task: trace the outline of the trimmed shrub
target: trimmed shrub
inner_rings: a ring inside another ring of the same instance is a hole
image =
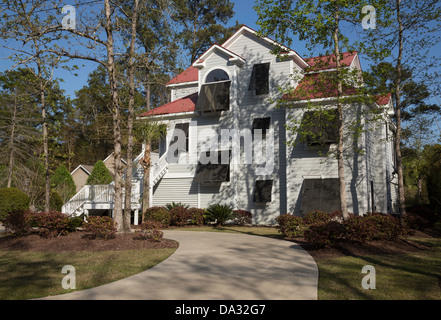
[[[367,241],[373,240],[376,238],[377,230],[376,226],[375,221],[366,217],[360,216],[354,216],[345,221],[342,224],[345,229],[344,236],[343,234],[342,239],[348,242],[352,242],[363,243]]]
[[[31,221],[34,216],[34,212],[27,210],[17,210],[7,215],[7,217],[3,220],[3,224],[6,229],[11,232],[16,236],[23,236],[29,234],[32,228],[31,225]]]
[[[334,247],[338,242],[343,241],[346,230],[345,226],[341,223],[337,221],[331,220],[330,221],[312,225],[304,232],[304,236],[306,241],[310,243],[314,247]]]
[[[303,219],[301,217],[295,216],[291,214],[282,214],[275,219],[278,224],[279,233],[280,231],[284,237],[295,237],[300,236],[303,234],[304,228],[303,230],[304,223]]]
[[[6,218],[8,214],[14,211],[21,210],[25,210],[29,209],[30,202],[30,198],[23,192],[16,188],[4,188],[0,190],[0,221]]]
[[[77,228],[81,228],[83,226],[83,222],[84,222],[82,218],[78,217],[68,218],[68,226],[69,232],[73,232],[77,230]]]
[[[116,234],[116,224],[111,217],[102,216],[104,217],[96,216],[91,216],[87,218],[87,222],[83,222],[83,226],[86,232],[88,232],[88,237],[94,239],[98,238],[107,240],[115,238]]]
[[[52,211],[38,213],[36,216],[36,222],[39,228],[40,236],[47,237],[53,237],[68,234],[70,229],[69,226],[69,220],[68,216],[62,213],[57,211],[51,210]]]
[[[190,218],[190,224],[200,226],[204,224],[204,217],[205,211],[206,210],[193,207],[189,209],[188,210]]]
[[[169,211],[170,215],[170,224],[174,226],[183,226],[188,224],[191,220],[190,212],[189,211],[186,207],[182,206],[175,206]]]
[[[162,224],[165,228],[169,226],[171,221],[171,215],[169,211],[166,208],[158,206],[153,207],[149,208],[144,212],[144,221],[151,220],[156,221]]]
[[[373,226],[374,230],[372,236],[372,240],[388,240],[397,238],[402,232],[402,228],[399,220],[391,215],[387,214],[378,213],[369,213],[365,216],[363,218],[368,221],[372,222],[375,225]]]
[[[141,231],[136,231],[136,235],[132,238],[135,240],[147,240],[151,241],[158,242],[163,238],[163,233],[160,229],[163,227],[161,223],[156,221],[150,220],[146,220],[148,221],[144,221],[141,225]]]
[[[234,223],[238,225],[242,225],[251,224],[252,222],[252,213],[248,211],[244,210],[235,210],[233,211],[234,215]]]
[[[310,225],[326,222],[330,220],[331,220],[331,215],[323,211],[318,210],[307,213],[303,218],[305,224]]]
[[[373,213],[363,216],[357,216],[351,215],[349,219],[345,221],[331,220],[310,226],[309,229],[304,232],[305,240],[316,247],[331,247],[336,245],[341,242],[349,242],[362,243],[373,240],[390,240],[395,238],[402,234],[402,229],[398,220],[390,215],[378,213]]]
[[[217,226],[222,225],[227,221],[233,219],[234,219],[234,214],[233,210],[230,206],[221,204],[212,204],[206,210],[207,214],[206,216],[208,221],[210,221],[215,222]]]
[[[431,225],[439,219],[438,215],[435,212],[435,211],[430,208],[426,206],[421,205],[419,206],[415,206],[408,209],[407,211],[409,214],[413,214],[418,216],[424,219],[429,222],[430,226]]]
[[[429,221],[418,215],[416,214],[410,213],[405,215],[404,220],[405,226],[407,229],[414,230],[422,230],[430,226],[431,225],[430,221]]]

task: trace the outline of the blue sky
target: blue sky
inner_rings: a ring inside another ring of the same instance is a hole
[[[60,70],[55,73],[55,77],[64,81],[60,83],[63,90],[64,89],[69,97],[75,98],[75,92],[87,84],[87,77],[97,66],[97,64],[93,62],[87,62],[83,60],[77,60],[71,64],[76,64],[81,68],[75,72],[79,75],[75,76],[70,72],[64,70]],[[257,30],[258,27],[256,23],[257,19],[257,15],[253,7],[256,1],[240,0],[232,0],[235,4],[234,8],[235,16],[230,20],[229,25],[234,25],[236,21]],[[315,56],[323,52],[318,51],[311,53],[306,50],[304,44],[298,41],[293,41],[291,48],[298,52],[301,56],[306,57]],[[9,55],[4,49],[0,48],[0,58],[1,59],[0,71],[7,70],[13,63],[3,59]],[[360,25],[360,28],[353,28],[347,31],[351,33],[352,40],[356,39],[359,32],[364,32]],[[360,55],[361,64],[363,70],[369,70],[369,61],[362,55]],[[63,17],[60,13],[60,19]],[[440,98],[437,102],[441,102]],[[437,47],[441,48],[441,45]],[[437,101],[433,101],[435,104]]]

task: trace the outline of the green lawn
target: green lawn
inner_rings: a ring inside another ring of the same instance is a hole
[[[170,256],[176,249],[172,249],[151,249],[116,251],[88,252],[52,253],[44,252],[6,251],[0,251],[0,300],[14,300],[29,299],[66,293],[74,290],[63,290],[62,285],[62,279],[67,275],[61,273],[63,266],[70,265],[75,266],[76,278],[76,291],[97,286],[131,276],[148,269]]]
[[[441,239],[437,238],[429,239],[411,239],[417,242],[423,242],[432,248],[426,250],[404,254],[390,254],[368,255],[357,257],[352,256],[324,259],[318,261],[319,273],[319,287],[318,296],[320,300],[345,300],[350,299],[361,300],[365,299],[386,300],[441,300]],[[370,265],[375,268],[376,276],[376,289],[363,289],[361,282],[365,274],[360,273],[364,265]]]

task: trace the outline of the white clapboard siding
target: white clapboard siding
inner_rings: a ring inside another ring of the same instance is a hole
[[[198,207],[198,187],[197,183],[193,181],[193,178],[176,178],[166,179],[164,176],[155,187],[153,193],[153,206],[163,206],[168,203],[175,202],[179,202],[187,204],[193,207]]]

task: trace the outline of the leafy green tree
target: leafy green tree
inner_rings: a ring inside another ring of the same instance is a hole
[[[394,134],[395,142],[395,150],[397,161],[398,183],[400,206],[400,213],[402,217],[406,214],[406,205],[403,169],[401,149],[403,112],[406,98],[403,92],[406,83],[405,79],[406,75],[405,65],[412,70],[414,77],[418,76],[426,84],[435,81],[439,82],[439,77],[434,70],[439,66],[439,49],[435,46],[440,43],[441,36],[439,32],[441,25],[441,3],[436,0],[406,1],[397,0],[393,1],[386,1],[378,5],[374,5],[377,9],[376,28],[365,30],[362,34],[362,39],[359,44],[362,49],[372,60],[374,65],[386,60],[390,60],[396,70],[393,85],[394,89],[392,93],[394,97],[394,116],[396,127]],[[433,54],[437,51],[438,55]]]
[[[319,47],[327,53],[329,58],[320,60],[320,65],[315,65],[319,71],[322,66],[333,64],[335,71],[319,73],[313,78],[314,83],[308,85],[315,93],[319,92],[323,98],[323,92],[332,92],[331,96],[335,98],[335,102],[337,113],[333,114],[324,108],[312,103],[307,104],[308,109],[324,113],[322,123],[327,123],[331,121],[336,124],[338,132],[337,145],[335,156],[337,160],[338,168],[340,199],[340,205],[344,220],[349,218],[347,206],[345,169],[344,164],[345,151],[360,135],[362,129],[359,119],[349,125],[345,121],[343,107],[347,103],[373,102],[372,98],[363,94],[359,81],[359,75],[356,70],[350,71],[343,63],[343,49],[351,51],[348,35],[343,33],[342,23],[346,21],[353,21],[357,16],[355,9],[359,2],[351,0],[341,0],[327,1],[323,0],[313,1],[301,0],[296,2],[288,1],[258,0],[255,9],[259,15],[258,23],[261,33],[271,35],[279,42],[290,45],[293,40],[292,34],[298,36],[299,40],[306,42],[306,47],[311,50]],[[301,131],[305,137],[311,134],[310,125],[302,128],[295,124],[291,129],[297,132]],[[275,48],[275,52],[281,54],[282,48]],[[352,95],[351,99],[345,99],[346,95]],[[302,97],[294,97],[294,99],[301,100]],[[347,131],[353,132],[348,137]],[[348,143],[348,138],[353,140]],[[298,76],[303,77],[303,73]]]
[[[158,142],[161,138],[165,136],[166,132],[166,125],[160,123],[154,120],[150,119],[145,120],[136,122],[134,128],[134,135],[137,141],[144,144],[144,156],[142,160],[141,159],[141,164],[144,170],[143,181],[143,190],[142,207],[144,211],[150,207],[150,196],[149,192],[152,187],[150,184],[151,156],[152,143]]]
[[[173,0],[175,12],[173,19],[182,26],[182,30],[179,35],[184,48],[190,52],[190,62],[193,63],[199,55],[206,51],[214,42],[223,43],[232,33],[232,29],[223,26],[234,16],[233,8],[235,4],[227,0]]]
[[[25,69],[18,69],[0,74],[0,159],[0,163],[4,163],[8,165],[7,180],[7,187],[11,187],[13,182],[14,173],[18,168],[22,167],[28,158],[34,156],[39,134],[37,129],[39,116],[37,108],[36,90],[32,84],[37,82],[35,78],[29,70]]]
[[[103,185],[110,184],[113,180],[113,178],[110,172],[107,168],[102,160],[98,160],[95,164],[93,168],[90,176],[88,177],[87,182],[88,185]]]
[[[73,179],[71,175],[67,169],[64,165],[60,165],[51,176],[51,186],[52,190],[59,195],[64,203],[70,199],[76,192],[76,186]]]

